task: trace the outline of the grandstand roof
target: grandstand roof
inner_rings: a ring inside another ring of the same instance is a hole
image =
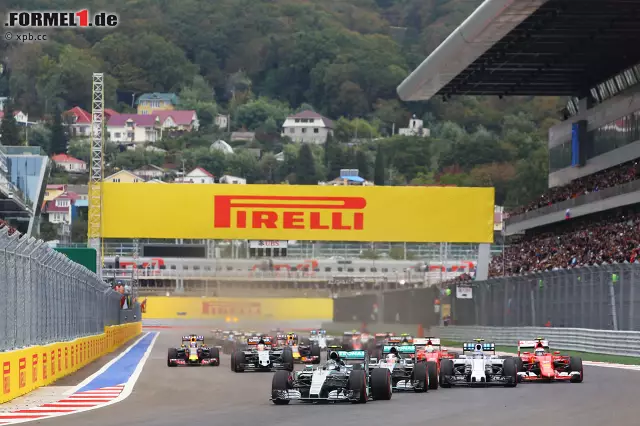
[[[640,39],[640,32],[637,23],[640,18],[640,2],[625,0],[485,0],[417,69],[398,86],[398,93],[401,99],[406,101],[427,100],[436,95],[497,95],[586,96],[591,88],[640,61],[640,50],[633,48]]]

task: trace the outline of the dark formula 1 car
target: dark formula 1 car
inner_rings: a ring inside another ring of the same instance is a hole
[[[519,358],[515,358],[518,365],[518,373],[519,381],[569,381],[573,383],[582,383],[584,376],[583,367],[581,358],[561,354],[560,352],[551,352],[549,348],[549,342],[543,338],[537,338],[532,341],[518,341],[518,354]]]
[[[304,370],[293,373],[282,371],[276,371],[272,381],[271,401],[278,406],[286,404],[293,400],[305,402],[340,402],[365,403],[370,400],[390,400],[392,395],[390,371],[386,369],[374,369],[370,370],[366,351],[333,351],[329,353],[327,363],[321,367],[306,366]]]
[[[483,339],[476,339],[476,343],[463,343],[463,354],[453,359],[442,359],[440,363],[440,387],[447,388],[454,386],[485,386],[496,385],[510,387],[514,387],[518,384],[516,359],[512,357],[502,357],[495,355],[495,343],[484,343]]]
[[[178,348],[169,348],[168,352],[167,365],[171,367],[182,365],[191,365],[196,366],[205,365],[218,366],[220,362],[219,348],[215,347],[211,348],[204,344],[204,336],[190,335],[182,336],[182,345]]]
[[[235,372],[252,371],[267,371],[282,370],[293,371],[294,366],[294,362],[292,350],[288,347],[280,348],[273,348],[270,336],[252,337],[247,339],[248,349],[233,353],[231,359],[231,370]]]
[[[371,368],[384,368],[390,371],[392,382],[392,387],[394,391],[402,391],[427,392],[429,388],[434,388],[429,384],[433,380],[437,380],[437,364],[431,361],[415,363],[416,347],[412,345],[396,346],[387,345],[382,347],[382,353],[383,357],[378,360],[372,359]]]

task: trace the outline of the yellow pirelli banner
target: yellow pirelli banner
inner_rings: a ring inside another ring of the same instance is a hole
[[[327,298],[223,298],[172,297],[155,296],[146,298],[146,309],[144,319],[225,319],[234,318],[240,320],[298,320],[317,319],[327,321],[331,321],[333,317],[333,299]]]
[[[494,211],[494,188],[422,187],[366,187],[328,186],[177,184],[153,185],[105,182],[103,188],[103,238],[153,238],[291,240],[412,242],[454,242],[493,243]]]
[[[48,385],[78,370],[104,355],[111,352],[142,333],[142,326],[141,322],[105,327],[104,333],[97,335],[79,338],[73,341],[54,343],[44,346],[35,346],[14,351],[0,352],[0,364],[2,368],[2,389],[0,393],[0,403],[6,402],[30,392],[39,387]]]

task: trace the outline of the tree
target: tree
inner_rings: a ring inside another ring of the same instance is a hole
[[[77,243],[83,243],[87,241],[88,227],[88,222],[83,218],[78,218],[73,220],[71,228],[71,238],[72,242]]]
[[[318,182],[315,161],[311,148],[308,144],[303,144],[300,149],[298,156],[298,159],[296,167],[296,183],[301,184],[316,185]]]
[[[369,160],[366,153],[361,149],[358,149],[356,153],[356,164],[359,171],[359,176],[363,178],[368,180],[370,177],[370,173]]]
[[[383,186],[385,183],[385,169],[384,158],[382,149],[381,145],[378,145],[376,152],[375,164],[374,173],[374,184],[378,186]]]
[[[50,222],[46,221],[42,221],[40,224],[40,233],[39,238],[45,241],[50,241],[58,239],[58,230],[56,225]]]
[[[0,140],[4,146],[16,146],[20,145],[20,134],[17,123],[15,119],[15,114],[12,101],[8,101],[5,105],[4,115],[0,124]]]
[[[67,133],[62,120],[62,115],[60,109],[56,107],[54,114],[53,121],[51,128],[51,141],[50,145],[51,149],[50,155],[62,154],[66,154],[68,149],[68,138]]]

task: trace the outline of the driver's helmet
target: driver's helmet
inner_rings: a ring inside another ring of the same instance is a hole
[[[425,348],[425,352],[430,353],[434,352],[435,349],[434,349],[433,345],[427,345]]]
[[[398,359],[395,353],[390,353],[386,356],[385,361],[385,362],[389,364],[393,364],[397,363]]]
[[[257,348],[258,351],[262,351],[265,350],[265,344],[263,342],[259,342],[261,343],[258,343]]]
[[[543,356],[545,353],[544,349],[542,348],[537,348],[535,351],[535,356]]]
[[[197,342],[190,342],[190,343],[189,347],[192,348],[197,348]]]
[[[338,363],[335,359],[329,359],[326,364],[325,366],[326,370],[339,370],[340,368],[339,364]]]

